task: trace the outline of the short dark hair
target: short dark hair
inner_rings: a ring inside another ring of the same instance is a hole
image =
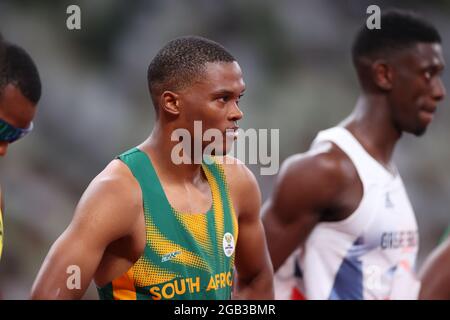
[[[197,78],[201,76],[207,62],[232,62],[236,60],[223,46],[211,40],[197,36],[185,36],[173,40],[167,43],[157,54],[151,62],[148,68],[147,77],[149,89],[152,96],[159,91],[164,90],[175,90],[184,88],[194,82]],[[154,100],[155,108],[156,104]]]
[[[41,96],[41,83],[39,74],[37,68],[29,54],[23,49],[23,48],[5,41],[1,41],[0,50],[0,96],[3,90],[6,85],[11,84],[15,85],[28,100],[34,104],[37,104]]]
[[[441,38],[436,28],[430,23],[423,18],[410,11],[398,10],[390,10],[381,15],[381,29],[370,29],[364,24],[357,34],[353,43],[352,52],[353,63],[356,65],[359,58],[364,57],[370,57],[382,53],[388,53],[397,50],[408,48],[420,42],[427,43],[441,43]]]

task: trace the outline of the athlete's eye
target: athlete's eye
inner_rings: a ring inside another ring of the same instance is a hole
[[[429,70],[427,70],[424,72],[424,76],[426,80],[431,80],[432,76],[432,72]]]
[[[239,94],[238,100],[237,98],[236,104],[239,105],[241,99],[244,95],[242,93],[240,96]]]
[[[230,96],[221,96],[223,97],[219,97],[218,100],[223,103],[227,103],[230,99]]]

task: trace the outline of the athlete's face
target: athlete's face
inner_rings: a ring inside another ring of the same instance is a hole
[[[202,130],[202,134],[209,129],[216,129],[221,133],[220,141],[213,141],[216,148],[216,153],[223,154],[228,153],[236,137],[235,133],[238,128],[237,122],[244,116],[239,107],[239,101],[243,94],[245,89],[245,84],[242,75],[241,68],[237,62],[219,62],[217,63],[207,63],[205,71],[200,78],[193,84],[187,88],[182,90],[179,100],[181,105],[180,119],[184,124],[182,126],[189,130],[192,136],[194,136],[194,121],[201,121]],[[202,151],[212,142],[209,141],[202,141]]]
[[[36,108],[35,105],[23,96],[19,88],[11,84],[7,84],[2,90],[0,97],[0,119],[17,128],[29,128],[34,117]],[[0,156],[6,155],[9,142],[0,140]]]
[[[445,88],[441,78],[441,75],[445,65],[441,45],[437,44],[419,43],[412,48],[403,51],[394,58],[393,65],[393,76],[392,89],[389,96],[391,106],[393,106],[392,115],[394,123],[400,131],[412,133],[419,136],[425,132],[427,127],[432,121],[438,104],[445,96]]]

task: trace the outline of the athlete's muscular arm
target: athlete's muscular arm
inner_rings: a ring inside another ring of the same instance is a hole
[[[340,158],[336,156],[336,152],[327,150],[314,150],[307,153],[293,156],[286,160],[281,168],[275,184],[274,191],[263,207],[263,223],[265,228],[269,251],[275,272],[298,246],[303,244],[316,224],[325,219],[327,214],[338,206],[339,196],[348,180],[345,173],[346,169]]]
[[[113,160],[91,183],[83,195],[76,209],[72,222],[51,248],[41,268],[33,286],[31,295],[33,299],[77,299],[81,298],[92,280],[106,248],[113,241],[128,235],[136,222],[141,209],[142,198],[138,184],[126,166],[118,160]],[[69,266],[78,266],[80,271],[81,289],[68,289],[67,284],[68,277],[72,274],[66,273]]]
[[[450,300],[450,236],[446,241],[433,251],[424,264],[419,275],[421,282],[421,288],[419,296],[419,299],[424,300]]]
[[[248,168],[241,163],[230,165],[225,165],[225,170],[234,207],[235,207],[239,227],[238,238],[236,246],[235,263],[237,275],[235,279],[237,280],[235,291],[234,299],[273,299],[274,295],[273,290],[273,271],[268,252],[263,226],[260,218],[261,196],[258,184],[254,176]]]

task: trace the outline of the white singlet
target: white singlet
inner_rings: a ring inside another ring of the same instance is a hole
[[[355,167],[363,186],[363,196],[357,209],[346,219],[336,222],[321,222],[315,227],[303,246],[292,255],[279,270],[275,277],[275,290],[277,299],[305,298],[310,299],[417,299],[420,286],[415,274],[415,265],[418,248],[418,230],[414,213],[398,171],[394,175],[387,170],[369,154],[349,131],[342,127],[335,127],[319,133],[313,143],[313,147],[326,142],[332,142],[350,158]]]

